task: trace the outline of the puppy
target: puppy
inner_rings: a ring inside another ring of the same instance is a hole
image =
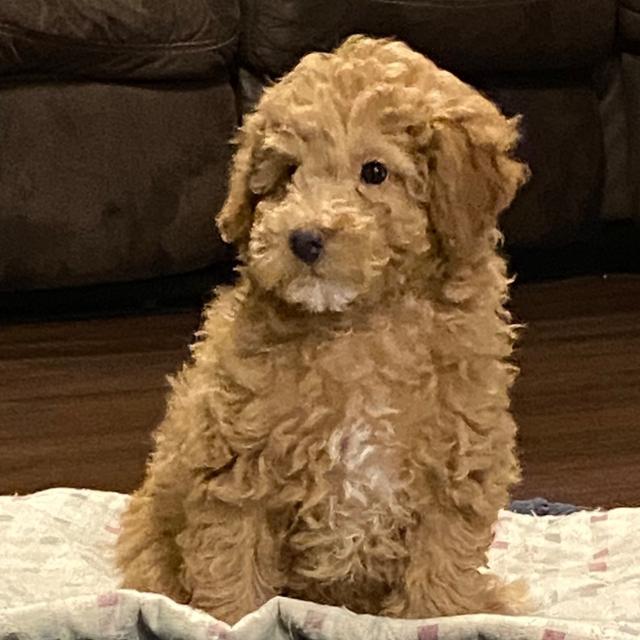
[[[125,587],[162,593],[233,623],[277,594],[348,607],[356,612],[418,618],[478,612],[517,612],[525,594],[521,584],[506,585],[478,568],[484,565],[495,519],[519,473],[514,447],[516,428],[509,410],[509,391],[517,371],[509,360],[515,333],[504,305],[509,282],[498,246],[497,219],[527,178],[527,169],[511,155],[517,140],[518,119],[506,119],[490,101],[401,42],[354,36],[332,53],[309,54],[263,97],[240,131],[227,200],[217,220],[223,239],[237,244],[242,263],[238,284],[221,290],[207,309],[190,361],[174,379],[165,419],[157,431],[146,478],[124,514],[117,552]]]

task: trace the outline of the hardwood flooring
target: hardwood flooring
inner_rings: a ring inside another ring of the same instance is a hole
[[[521,457],[524,469],[524,481],[515,493],[519,497],[541,496],[587,506],[640,506],[640,277],[628,277],[592,278],[524,286],[515,290],[513,304],[517,319],[527,323],[517,355],[521,368],[521,376],[515,389],[513,407],[520,426]]]
[[[0,327],[0,493],[29,492],[53,486],[73,486],[130,492],[142,479],[144,462],[151,445],[150,433],[162,416],[167,389],[166,376],[176,370],[187,355],[187,346],[199,320],[199,310],[181,312],[58,322],[11,324]],[[514,410],[519,422],[524,478],[514,497],[539,496],[589,506],[640,505],[640,276],[616,276],[605,279],[592,277],[515,286],[512,307],[518,320],[527,324],[516,355],[523,372],[514,392]]]

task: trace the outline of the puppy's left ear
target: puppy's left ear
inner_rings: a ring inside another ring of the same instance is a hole
[[[255,154],[263,138],[264,126],[263,118],[257,112],[247,116],[236,138],[237,148],[232,162],[231,169],[228,194],[225,202],[217,217],[217,225],[223,240],[229,243],[236,243],[242,251],[246,248],[253,219],[253,210],[255,203],[255,195],[250,191],[249,180],[253,167]]]
[[[433,131],[428,160],[428,206],[431,222],[447,255],[458,261],[472,258],[480,252],[486,251],[487,243],[495,244],[498,215],[510,205],[519,187],[525,183],[529,175],[528,167],[514,158],[512,153],[518,139],[519,118],[507,119],[486,99],[478,95],[476,104],[457,113],[453,110],[432,122]]]

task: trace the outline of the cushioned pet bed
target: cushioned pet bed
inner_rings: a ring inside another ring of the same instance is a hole
[[[536,614],[526,618],[479,615],[416,621],[403,621],[355,615],[345,610],[276,598],[232,628],[202,613],[159,596],[117,589],[118,576],[113,566],[113,546],[118,530],[118,516],[128,497],[113,493],[64,489],[54,489],[23,497],[0,497],[0,638],[15,640],[49,640],[53,638],[134,639],[174,638],[212,640],[322,639],[341,640],[472,640],[520,639],[525,640],[632,639],[640,636],[640,509],[617,509],[605,512],[580,511],[566,515],[542,517],[506,511],[501,514],[490,556],[490,567],[507,578],[526,577],[539,606]],[[536,504],[537,511],[548,512],[554,509]]]

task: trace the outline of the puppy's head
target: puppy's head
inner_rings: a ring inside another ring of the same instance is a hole
[[[400,42],[353,36],[332,54],[311,53],[277,84],[266,90],[254,113],[247,116],[239,135],[227,200],[217,220],[224,240],[237,243],[252,279],[284,301],[312,312],[340,312],[362,300],[416,286],[431,273],[445,273],[448,266],[472,263],[495,249],[497,216],[511,201],[528,174],[525,166],[510,156],[517,139],[517,119],[506,119],[487,98]]]

